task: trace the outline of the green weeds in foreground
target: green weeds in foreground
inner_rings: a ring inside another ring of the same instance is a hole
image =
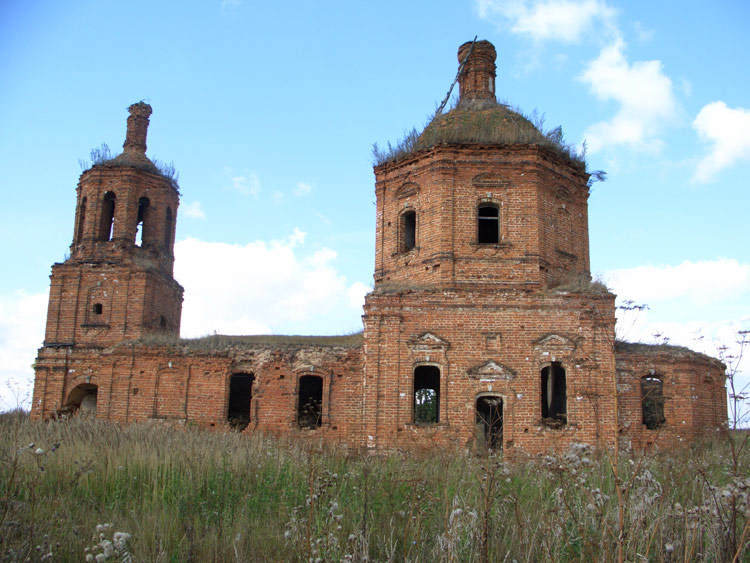
[[[499,456],[483,457],[460,453],[354,455],[284,440],[141,425],[117,426],[94,420],[34,423],[21,414],[0,414],[0,561],[466,561],[613,560],[619,506],[608,461],[582,445],[561,456],[506,463]],[[620,473],[633,480],[627,498],[625,536],[621,541],[627,561],[748,561],[750,464],[747,454],[735,464],[727,441],[718,437],[682,450],[623,458]]]

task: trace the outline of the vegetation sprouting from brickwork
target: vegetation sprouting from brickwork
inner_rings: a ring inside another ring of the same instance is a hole
[[[126,152],[113,156],[107,144],[103,143],[98,147],[93,148],[90,152],[90,162],[84,159],[79,159],[79,165],[84,172],[95,166],[113,167],[116,166],[130,166],[153,173],[158,174],[166,178],[175,189],[179,190],[179,174],[173,162],[166,163],[155,158],[150,159],[142,155],[131,156]]]
[[[611,293],[608,287],[600,279],[592,278],[589,274],[581,273],[575,273],[570,275],[559,283],[551,286],[550,291],[554,293],[580,293],[592,295],[603,295]]]
[[[611,468],[605,456],[580,443],[559,454],[508,463],[499,455],[442,451],[422,454],[361,455],[338,448],[231,433],[208,432],[192,428],[177,430],[156,424],[115,425],[91,419],[31,423],[22,413],[0,414],[0,559],[4,561],[83,561],[107,553],[107,561],[582,561],[612,561],[618,541],[626,561],[747,561],[750,538],[750,457],[746,449],[730,451],[730,440],[741,444],[744,433],[717,432],[713,439],[659,453],[621,455],[619,468],[627,492],[618,503]],[[622,502],[626,521],[619,539],[616,520]]]
[[[327,347],[360,348],[363,342],[363,332],[351,333],[353,334],[333,336],[281,335],[221,335],[217,334],[194,338],[179,338],[172,335],[160,333],[147,336],[137,340],[122,343],[127,346],[136,346],[140,345],[180,347],[190,350],[226,350],[232,348],[240,349],[269,346],[277,348],[298,348],[306,346]]]
[[[648,354],[663,354],[675,357],[698,358],[718,364],[719,360],[708,355],[692,350],[688,347],[666,344],[633,343],[621,340],[617,340],[615,344],[615,351],[619,353]]]
[[[535,113],[527,117],[517,108],[512,108],[507,104],[488,101],[472,102],[459,102],[449,112],[431,117],[421,134],[416,128],[407,133],[395,146],[389,142],[383,151],[375,142],[373,146],[373,155],[376,166],[397,161],[421,150],[435,146],[454,144],[517,145],[523,144],[542,146],[552,150],[579,168],[585,169],[585,150],[580,150],[572,144],[566,143],[561,126],[545,131],[544,124],[544,117]]]

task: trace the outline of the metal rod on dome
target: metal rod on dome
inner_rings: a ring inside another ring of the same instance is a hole
[[[436,111],[435,116],[439,115],[441,114],[451,95],[453,89],[456,83],[459,79],[459,77],[466,63],[472,52],[477,39],[476,35],[473,40],[470,48],[468,53],[459,66],[457,74],[449,89],[445,98]]]

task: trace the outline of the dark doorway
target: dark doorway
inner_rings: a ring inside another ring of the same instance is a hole
[[[230,381],[230,385],[227,420],[232,427],[238,430],[243,430],[249,425],[251,418],[252,387],[254,380],[254,375],[246,373],[238,373],[232,375]]]
[[[477,398],[476,405],[476,418],[477,438],[481,443],[481,447],[488,449],[493,449],[497,450],[502,449],[503,439],[503,402],[501,397],[497,396],[482,396]]]
[[[299,378],[298,405],[298,424],[300,428],[307,429],[313,429],[321,426],[322,422],[322,410],[323,382],[322,378],[318,376],[306,375]]]

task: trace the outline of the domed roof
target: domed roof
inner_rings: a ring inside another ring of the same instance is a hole
[[[419,150],[436,145],[449,143],[454,144],[474,143],[483,144],[547,144],[550,140],[525,117],[505,105],[486,100],[479,102],[461,102],[453,110],[435,117],[418,137],[415,148]]]

